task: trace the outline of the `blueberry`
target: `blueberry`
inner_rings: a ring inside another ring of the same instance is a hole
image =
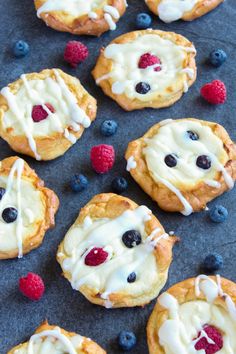
[[[147,94],[151,89],[150,85],[148,83],[144,82],[140,82],[136,85],[135,89],[137,93],[142,94]]]
[[[145,29],[150,28],[150,27],[152,23],[152,19],[150,15],[146,13],[139,13],[136,18],[136,25],[137,29]]]
[[[123,242],[127,248],[132,248],[138,245],[142,242],[142,239],[140,234],[139,231],[135,230],[128,230],[123,234],[122,239]]]
[[[206,155],[202,155],[198,156],[198,157],[196,161],[196,165],[200,168],[206,170],[211,168],[211,159]]]
[[[210,273],[217,271],[221,268],[222,268],[223,264],[223,259],[221,255],[214,253],[213,254],[209,254],[205,259],[203,263],[203,268],[205,272]]]
[[[12,207],[8,207],[3,210],[2,215],[3,220],[7,223],[11,223],[15,221],[17,219],[18,213],[16,209]]]
[[[219,223],[223,222],[227,219],[228,215],[228,210],[224,207],[220,205],[216,205],[211,209],[209,213],[210,219],[214,222]]]
[[[26,56],[29,52],[29,47],[28,43],[24,42],[26,41],[21,40],[19,41],[18,41],[14,44],[13,49],[13,54],[17,57],[22,57]]]
[[[167,154],[169,155],[166,155],[164,160],[166,165],[171,168],[176,166],[177,164],[177,160],[176,155],[172,154]]]
[[[132,283],[136,281],[136,274],[137,273],[133,272],[131,273],[130,273],[127,279],[128,284],[129,283]]]
[[[114,192],[119,194],[123,192],[128,188],[128,184],[127,180],[123,177],[115,177],[112,181],[111,187]]]
[[[80,174],[75,174],[71,179],[70,183],[71,189],[75,192],[80,192],[84,190],[88,185],[88,181],[86,177],[84,175]]]
[[[226,60],[227,59],[227,55],[224,50],[220,49],[216,49],[218,50],[214,50],[210,53],[209,60],[212,65],[216,67],[220,67]]]
[[[199,140],[199,135],[195,132],[191,131],[187,131],[188,136],[191,140],[195,141]]]
[[[0,200],[1,200],[6,191],[4,188],[0,187]]]
[[[116,133],[118,126],[117,122],[113,120],[104,120],[100,127],[100,131],[102,135],[108,137],[114,135]]]
[[[125,351],[128,351],[132,349],[136,344],[137,340],[135,334],[132,332],[123,330],[123,331],[120,332],[118,338],[118,343],[121,349]]]

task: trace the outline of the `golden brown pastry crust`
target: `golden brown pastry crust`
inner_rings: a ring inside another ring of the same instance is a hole
[[[148,303],[157,296],[160,290],[165,284],[168,274],[168,270],[172,260],[172,247],[179,238],[172,236],[167,239],[161,239],[157,244],[154,251],[158,268],[159,282],[149,293],[137,298],[133,295],[125,293],[113,293],[109,295],[109,299],[113,304],[112,308],[125,307],[142,306]],[[105,218],[115,218],[122,214],[125,210],[135,210],[138,206],[135,202],[125,197],[110,193],[105,193],[94,196],[90,202],[82,208],[78,217],[76,220],[74,225],[82,224],[86,216],[90,216],[92,219]],[[99,305],[106,306],[106,301],[100,297],[100,293],[84,285],[80,288],[80,292],[91,302]],[[162,226],[156,217],[152,214],[150,220],[145,223],[145,230],[149,236],[155,228],[160,228],[160,232],[157,233],[154,238],[155,239],[165,232]],[[66,256],[59,256],[65,253],[63,242],[60,245],[58,250],[57,259],[61,265]],[[66,279],[71,280],[71,276],[69,272],[64,272],[63,274]]]
[[[59,205],[59,200],[56,194],[51,190],[45,187],[44,188],[44,183],[37,175],[34,170],[32,170],[28,164],[24,160],[24,169],[22,174],[22,178],[28,181],[39,191],[40,191],[42,200],[45,206],[45,213],[44,220],[40,220],[38,224],[37,232],[32,235],[29,235],[23,242],[23,254],[27,254],[32,250],[38,247],[42,242],[46,231],[51,228],[55,226],[55,215],[58,209]],[[0,175],[8,176],[12,167],[14,163],[19,157],[10,157],[1,161],[0,166]],[[6,252],[0,251],[0,259],[8,259],[17,257],[19,250],[14,248],[12,251]]]
[[[149,354],[165,354],[163,347],[159,344],[158,331],[164,321],[166,321],[168,317],[168,310],[162,307],[157,300],[157,302],[149,319],[147,327],[147,337],[149,350]],[[199,296],[196,296],[195,291],[195,278],[190,278],[176,284],[167,290],[167,294],[168,293],[175,297],[180,305],[187,302],[197,300],[207,300],[202,292]],[[236,302],[236,284],[229,280],[221,277],[221,286],[224,292],[228,294],[232,299],[235,304]],[[213,303],[220,306],[222,306],[226,311],[227,309],[225,302],[223,298],[218,296]],[[216,278],[217,277],[213,276],[208,277],[212,279],[216,282]]]
[[[42,160],[52,160],[64,154],[73,144],[64,136],[64,132],[55,132],[49,136],[34,137],[36,143],[37,151]],[[11,148],[15,151],[35,158],[34,154],[29,145],[27,136],[22,135],[14,135],[14,127],[6,129],[4,127],[3,121],[5,112],[9,109],[7,101],[0,93],[0,136],[7,141]],[[78,79],[69,75],[58,69],[56,69],[76,98],[79,106],[85,111],[91,122],[96,118],[97,105],[95,100],[83,87]],[[31,73],[25,75],[28,80],[40,79],[43,80],[49,77],[55,79],[55,75],[52,69],[47,69],[37,73]],[[14,94],[16,94],[22,85],[22,79],[18,79],[18,80],[8,85],[10,91]],[[74,134],[77,140],[81,137],[84,131],[84,128],[81,124],[78,132],[73,131],[68,125],[68,131]]]
[[[53,11],[42,13],[40,17],[48,26],[56,30],[65,32],[69,32],[73,34],[82,35],[88,35],[99,36],[110,29],[109,25],[104,18],[104,13],[103,9],[98,9],[94,11],[99,17],[95,19],[90,19],[88,15],[84,15],[79,17],[75,17],[69,14],[66,14],[61,11]],[[116,8],[121,16],[125,13],[126,9],[126,4],[124,0],[108,0],[106,4]],[[45,0],[33,0],[37,11],[47,0]],[[116,22],[119,20],[113,18],[113,21]]]
[[[183,210],[183,206],[178,197],[169,189],[164,185],[155,181],[152,177],[148,169],[145,158],[143,154],[143,148],[146,146],[145,139],[153,137],[157,132],[161,125],[161,122],[151,127],[141,138],[129,143],[125,156],[126,160],[133,156],[137,164],[136,168],[130,170],[131,175],[146,193],[154,200],[158,203],[159,207],[166,211],[173,212],[180,212]],[[216,180],[221,184],[220,188],[215,188],[208,185],[203,182],[196,184],[194,188],[188,189],[182,187],[181,192],[185,199],[189,202],[193,209],[193,211],[199,211],[205,208],[207,203],[229,189],[221,173],[219,172]],[[236,181],[236,145],[233,143],[225,129],[219,124],[211,122],[203,121],[193,118],[187,118],[183,120],[188,119],[199,122],[202,124],[210,127],[216,136],[220,138],[223,142],[225,150],[228,156],[228,160],[225,167],[230,176]],[[174,121],[181,121],[180,118]]]
[[[185,12],[181,18],[183,20],[187,21],[191,21],[206,14],[214,9],[223,2],[225,1],[223,0],[200,0],[193,8],[191,11]],[[146,3],[149,8],[154,14],[158,15],[158,5],[160,4],[162,0],[146,0]]]
[[[82,348],[78,350],[77,351],[78,354],[106,354],[106,352],[96,343],[90,339],[85,337],[83,337],[83,339]],[[56,326],[49,325],[47,321],[42,324],[36,329],[35,334],[48,330],[54,330]],[[15,351],[18,350],[27,345],[27,342],[26,342],[16,346],[9,351],[8,354],[14,354]],[[61,328],[60,329],[62,333],[62,334],[69,338],[73,337],[77,334],[73,332],[69,332]]]
[[[180,99],[184,92],[184,88],[174,93],[172,87],[167,88],[167,91],[169,91],[169,97],[159,95],[154,99],[150,102],[142,101],[136,98],[131,99],[124,94],[117,95],[112,92],[112,78],[108,78],[100,81],[98,85],[102,88],[103,92],[117,102],[123,109],[127,111],[131,111],[137,109],[142,109],[147,107],[156,108],[160,108],[167,107],[173,105],[176,101]],[[189,40],[182,36],[176,33],[172,32],[168,32],[148,29],[149,30],[143,30],[131,32],[120,36],[111,42],[110,44],[118,44],[127,43],[132,41],[141,36],[148,34],[154,34],[158,35],[163,38],[171,41],[180,46],[189,47],[193,45]],[[95,67],[92,72],[93,77],[96,80],[107,74],[111,71],[112,67],[112,60],[105,57],[104,52],[104,48],[102,48],[98,59]],[[188,52],[186,54],[186,58],[184,62],[184,68],[189,67],[187,68],[193,69],[194,73],[193,77],[191,78],[187,75],[186,82],[189,88],[196,80],[197,70],[195,61],[195,57],[196,53]]]

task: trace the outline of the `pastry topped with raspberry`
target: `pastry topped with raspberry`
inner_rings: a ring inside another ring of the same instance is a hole
[[[8,353],[9,354],[62,354],[66,353],[71,354],[106,354],[106,352],[96,343],[89,338],[87,338],[73,332],[69,332],[57,326],[50,325],[46,322],[37,328],[35,334],[33,334],[27,342],[18,345],[11,349]]]
[[[204,121],[192,118],[174,120],[170,119],[162,121],[150,128],[144,136],[136,140],[129,143],[126,153],[127,165],[127,169],[144,190],[148,194],[156,201],[161,208],[167,211],[174,212],[178,211],[185,215],[189,215],[193,212],[203,210],[209,202],[226,191],[233,188],[236,177],[236,146],[233,142],[224,128],[217,123]]]
[[[181,19],[187,21],[191,21],[206,14],[214,9],[225,0],[144,0],[149,8],[154,14],[158,15],[161,20],[168,23]]]
[[[158,220],[147,207],[138,205],[130,199],[114,194],[107,193],[95,196],[81,211],[77,219],[67,233],[58,250],[57,259],[61,266],[65,277],[69,280],[74,289],[80,291],[90,302],[110,308],[121,307],[142,306],[148,303],[157,296],[167,279],[168,271],[172,258],[172,247],[178,238],[166,234],[162,226]]]
[[[236,353],[236,340],[235,336],[236,324],[236,306],[235,302],[236,294],[236,284],[229,280],[222,278],[218,275],[209,277],[205,275],[200,275],[196,278],[188,279],[175,285],[159,296],[157,303],[149,319],[147,329],[147,334],[149,350],[149,354],[154,354],[158,353],[163,354],[216,354]]]
[[[38,247],[42,242],[46,231],[50,228],[54,226],[55,222],[54,218],[59,205],[59,201],[56,195],[52,190],[45,188],[43,182],[22,158],[10,157],[1,161],[0,166],[0,259],[5,259],[18,257],[20,258],[25,254]]]
[[[69,75],[58,69],[48,69],[41,72],[22,75],[20,79],[10,84],[1,90],[0,99],[0,136],[9,143],[12,149],[20,153],[28,155],[38,160],[50,160],[62,155],[82,136],[84,129],[89,127],[91,123],[96,117],[96,101],[83,87],[78,79]]]
[[[37,16],[43,20],[46,24],[56,30],[79,35],[90,35],[99,36],[103,33],[109,30],[116,30],[116,24],[119,20],[126,10],[127,4],[126,0],[65,0],[34,0],[35,5],[37,12]]]
[[[196,67],[195,60],[196,50],[193,44],[189,40],[182,36],[173,32],[167,32],[156,30],[148,29],[127,33],[121,36],[112,41],[107,47],[102,49],[96,65],[92,73],[97,83],[105,93],[117,102],[124,109],[130,111],[147,107],[158,108],[167,107],[173,104],[180,99],[183,93],[187,92],[189,88],[194,82],[196,78]]]

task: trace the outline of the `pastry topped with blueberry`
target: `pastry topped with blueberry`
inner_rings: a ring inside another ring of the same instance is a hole
[[[172,249],[177,237],[166,234],[161,224],[146,206],[139,206],[130,199],[114,194],[107,193],[95,196],[81,211],[77,219],[67,233],[58,250],[57,258],[62,268],[64,275],[70,282],[74,290],[78,290],[91,302],[108,308],[121,307],[141,306],[148,303],[157,296],[167,279],[168,271],[172,258]]]
[[[217,354],[227,354],[236,352],[236,340],[235,336],[236,326],[236,284],[229,280],[222,278],[218,275],[209,277],[205,275],[200,275],[196,278],[188,279],[175,285],[159,296],[156,304],[148,322],[147,331],[148,345],[150,354]]]
[[[216,8],[220,4],[225,0],[144,0],[150,9],[154,14],[158,15],[161,20],[168,23],[181,19],[187,21],[191,21],[197,18],[202,16]]]
[[[127,165],[127,169],[144,190],[148,194],[155,200],[162,209],[173,212],[178,211],[185,215],[189,215],[194,211],[199,211],[205,208],[207,203],[224,192],[233,188],[236,177],[236,146],[232,141],[224,128],[220,125],[216,123],[191,118],[177,120],[167,119],[153,126],[143,137],[130,143],[126,152]]]
[[[0,136],[9,143],[12,149],[20,153],[25,154],[40,160],[50,160],[64,154],[81,136],[85,128],[88,128],[96,116],[96,101],[83,87],[78,79],[66,74],[58,69],[48,69],[41,72],[22,75],[20,79],[3,88],[0,95]]]
[[[73,354],[106,354],[106,352],[97,344],[89,338],[87,338],[73,332],[69,332],[57,326],[53,326],[45,322],[37,328],[35,334],[33,334],[27,342],[18,345],[10,350],[7,354],[66,354],[64,353]]]
[[[51,190],[44,187],[44,183],[28,165],[23,159],[16,157],[11,157],[5,159],[0,162],[0,259],[5,259],[18,257],[21,258],[25,254],[38,247],[42,242],[46,231],[50,228],[54,226],[55,222],[54,217],[59,205],[59,201],[55,193]]]
[[[196,78],[196,68],[195,59],[196,51],[194,45],[184,37],[175,33],[148,29],[125,34],[112,41],[106,48],[102,49],[96,65],[93,71],[93,75],[97,83],[107,95],[113,99],[123,108],[128,111],[147,107],[158,108],[169,106],[179,100],[183,93],[188,91],[188,89],[194,82]]]
[[[46,24],[56,30],[79,35],[93,35],[98,36],[109,30],[115,30],[117,22],[126,10],[127,4],[126,0],[65,0],[34,0],[35,5],[37,12],[37,16],[43,20]]]

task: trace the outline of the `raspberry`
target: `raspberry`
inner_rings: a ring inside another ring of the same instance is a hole
[[[29,272],[26,277],[23,277],[19,279],[19,288],[23,295],[27,297],[32,300],[41,300],[39,299],[43,296],[45,289],[44,282],[40,276],[34,273]]]
[[[114,146],[103,144],[92,147],[90,154],[91,161],[92,167],[96,172],[102,174],[108,172],[112,167],[114,163],[115,159],[115,151],[113,147]]]
[[[72,67],[76,68],[78,64],[82,62],[87,58],[89,53],[88,50],[87,46],[86,46],[82,43],[78,41],[69,41],[66,46],[65,48],[64,55],[64,60],[69,63]]]
[[[219,80],[215,80],[210,83],[205,84],[201,89],[200,92],[203,98],[207,101],[212,104],[223,104],[226,100],[227,96],[227,92],[225,84],[221,81]]]
[[[139,68],[144,69],[150,66],[157,64],[161,64],[161,60],[156,56],[149,53],[145,53],[140,57],[138,65]],[[158,66],[153,70],[157,72],[161,71],[161,67],[159,66]]]
[[[200,351],[201,350],[205,350],[205,353],[208,354],[214,354],[221,350],[223,346],[223,339],[221,334],[218,329],[210,325],[205,325],[203,328],[207,335],[214,343],[214,344],[209,343],[207,339],[208,338],[202,337],[195,345],[195,349]],[[200,333],[199,332],[198,337],[200,337]]]
[[[97,266],[105,262],[108,256],[108,253],[101,248],[95,247],[86,255],[85,260],[85,264],[89,266]]]
[[[42,105],[35,105],[33,107],[31,115],[34,122],[36,122],[36,123],[46,119],[48,117],[48,113],[46,111],[43,107]],[[45,105],[53,114],[55,111],[52,105],[48,103],[46,103]]]

